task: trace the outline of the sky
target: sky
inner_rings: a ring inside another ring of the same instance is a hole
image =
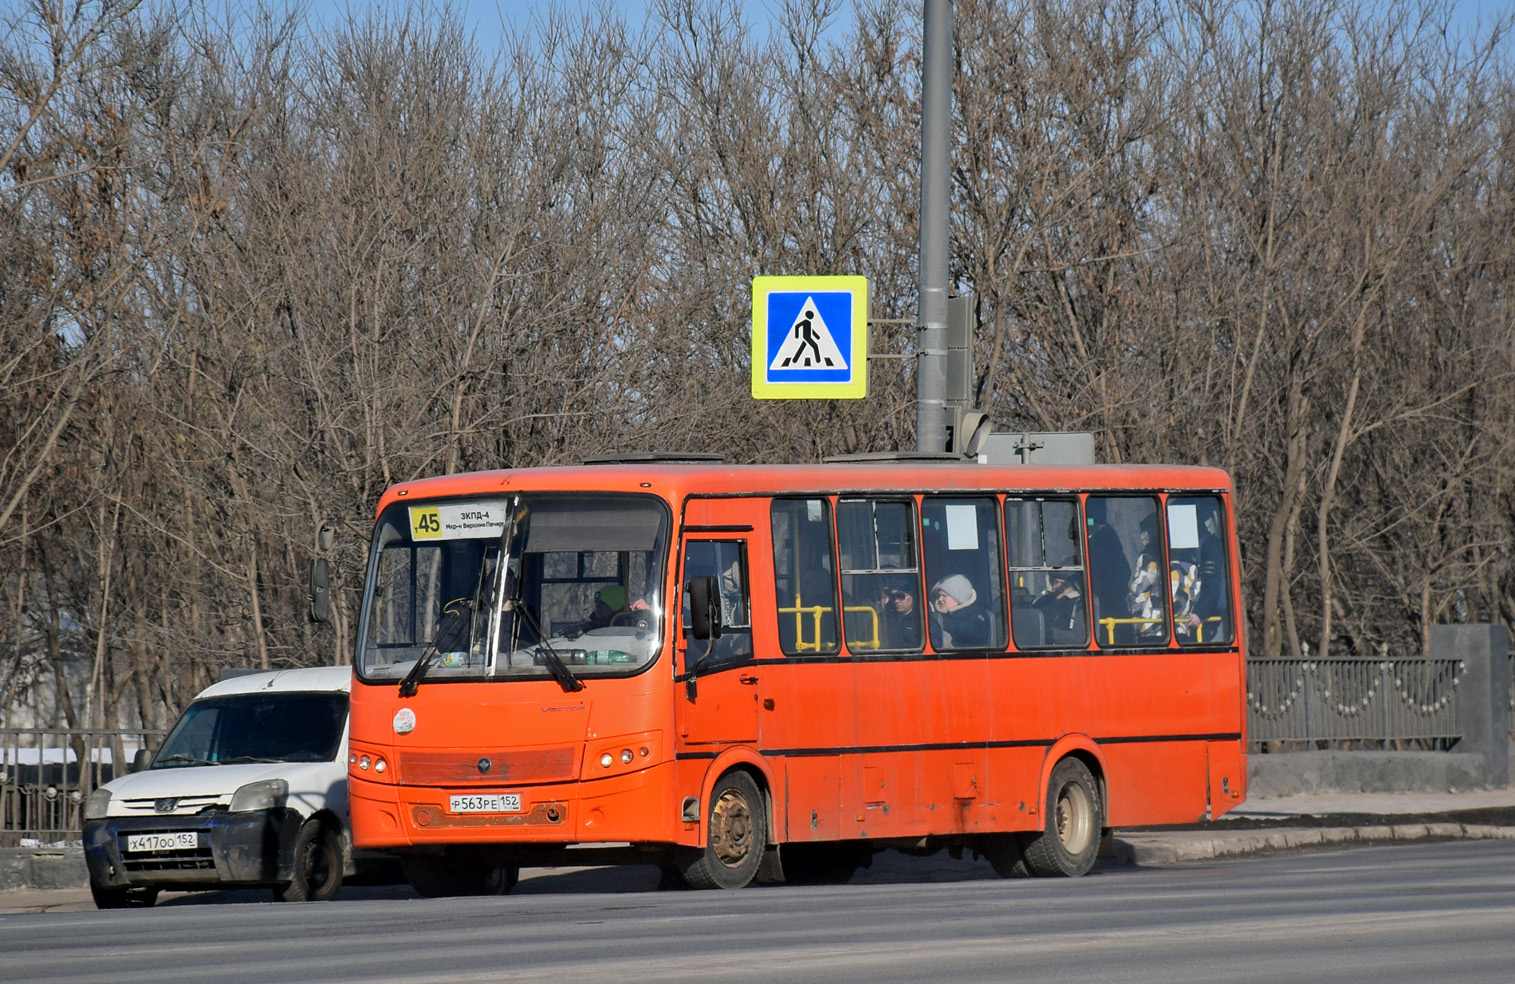
[[[549,0],[448,0],[454,8],[462,10],[466,22],[481,40],[500,33],[503,25],[516,28],[528,28],[534,17],[541,16],[549,7]],[[1515,12],[1515,0],[1450,0],[1454,8],[1454,22],[1470,31],[1482,20],[1485,24],[1498,15]],[[653,0],[569,0],[557,5],[570,12],[589,9],[600,3],[622,12],[631,25],[641,25]],[[742,7],[753,29],[760,30],[776,19],[782,0],[743,0]],[[338,18],[347,10],[359,11],[375,4],[369,0],[309,0],[312,12],[323,19]],[[841,0],[841,10],[830,28],[834,31],[846,31],[853,19],[854,0]],[[404,0],[377,0],[380,6],[403,5]],[[421,0],[421,2],[439,3],[443,0]]]

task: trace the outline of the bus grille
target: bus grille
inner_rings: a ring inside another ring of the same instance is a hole
[[[486,749],[438,751],[404,751],[397,756],[396,780],[401,784],[427,786],[492,785],[567,781],[576,778],[579,746],[560,746],[540,749]],[[487,771],[479,766],[488,759]]]

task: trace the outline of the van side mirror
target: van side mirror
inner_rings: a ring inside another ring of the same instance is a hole
[[[717,576],[713,575],[692,577],[685,585],[690,597],[691,609],[691,633],[695,639],[705,640],[719,638],[722,630],[720,597]]]
[[[146,770],[149,766],[152,760],[153,754],[149,749],[143,748],[138,748],[134,754],[130,767],[130,773],[136,773]]]
[[[316,558],[310,563],[308,589],[309,615],[310,620],[318,623],[327,621],[330,615],[329,578],[329,562],[324,558]]]

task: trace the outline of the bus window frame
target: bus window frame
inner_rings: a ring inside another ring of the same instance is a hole
[[[1094,638],[1090,600],[1085,538],[1082,534],[1086,521],[1082,496],[1073,491],[1008,493],[1003,496],[1001,518],[1010,597],[1010,641],[1017,651],[1042,653],[1051,650],[1070,650],[1081,653],[1090,649]],[[1076,572],[1083,610],[1084,638],[1081,644],[1046,641],[1047,632],[1044,623],[1042,643],[1024,645],[1016,639],[1015,612],[1018,607],[1035,607],[1034,603],[1045,590],[1045,583],[1051,571]],[[1013,564],[1011,541],[1009,526],[1012,503],[1037,502],[1038,546],[1043,566],[1028,566]],[[1057,565],[1048,563],[1046,532],[1045,505],[1049,502],[1071,504],[1075,514],[1074,518],[1079,534],[1069,537],[1077,552],[1072,565]],[[1027,606],[1014,605],[1013,595],[1017,573],[1041,574],[1043,578],[1043,591],[1030,594]]]
[[[919,494],[884,492],[874,495],[856,492],[845,492],[836,494],[833,509],[834,537],[838,568],[840,623],[839,628],[844,651],[854,655],[893,654],[910,654],[923,652],[928,631],[922,587],[922,569]],[[884,647],[882,639],[883,611],[871,604],[862,603],[882,596],[868,592],[855,592],[856,605],[849,599],[848,576],[870,578],[882,585],[890,579],[911,579],[916,588],[916,610],[919,620],[920,641],[915,648],[893,649]],[[877,506],[881,503],[904,506],[907,512],[902,528],[909,534],[912,567],[886,568],[881,565]],[[869,507],[873,568],[848,568],[843,544],[842,517],[843,506],[850,503],[866,503]],[[874,633],[872,646],[854,645],[848,629],[848,614],[861,615],[864,610],[871,613]]]

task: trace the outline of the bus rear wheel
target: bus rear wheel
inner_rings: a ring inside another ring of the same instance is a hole
[[[459,896],[507,895],[519,880],[519,867],[495,865],[465,854],[450,852],[442,855],[407,855],[402,860],[403,869],[407,880],[418,894],[428,898]]]
[[[1074,877],[1086,874],[1093,865],[1098,852],[1104,820],[1098,785],[1086,765],[1076,757],[1062,759],[1052,770],[1048,785],[1043,830],[1028,837],[1025,848],[1026,863],[1032,874],[1045,877],[1055,876]]]
[[[687,852],[679,861],[679,873],[691,887],[699,889],[735,889],[747,886],[757,874],[767,843],[766,815],[762,796],[755,781],[745,771],[735,770],[722,776],[712,790],[707,815],[707,843],[703,849]]]

